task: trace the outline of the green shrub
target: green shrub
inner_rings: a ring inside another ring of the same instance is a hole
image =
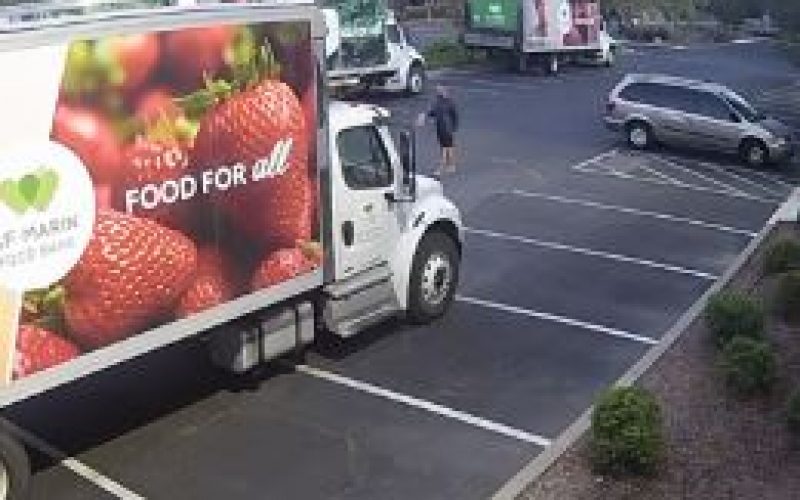
[[[800,243],[789,239],[784,239],[775,243],[767,250],[764,265],[764,271],[768,274],[775,274],[800,269]]]
[[[601,397],[593,411],[590,436],[590,449],[592,466],[595,472],[606,474],[650,474],[654,471],[663,453],[664,444],[660,409],[654,397],[644,389],[632,388],[614,388]]]
[[[763,335],[764,325],[764,312],[760,303],[746,295],[735,292],[721,292],[710,299],[705,310],[705,321],[708,328],[720,346],[724,345],[728,340],[736,336],[759,338]]]
[[[800,318],[800,271],[792,271],[781,276],[778,287],[777,294],[775,299],[777,307],[787,320],[794,321]]]
[[[427,66],[432,69],[457,66],[467,64],[470,60],[470,55],[465,46],[454,41],[444,40],[440,40],[432,44],[425,49],[424,54]]]
[[[776,363],[774,354],[770,345],[762,340],[738,336],[731,339],[724,347],[720,354],[719,364],[727,386],[735,393],[740,396],[745,397],[768,391],[771,387],[776,375]]]
[[[790,397],[787,406],[787,422],[791,431],[796,435],[800,435],[800,389],[796,389]]]

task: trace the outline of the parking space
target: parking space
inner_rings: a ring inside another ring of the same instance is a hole
[[[553,80],[455,71],[435,77],[471,104],[464,109],[460,173],[444,179],[445,190],[457,200],[467,225],[461,284],[455,304],[445,318],[424,327],[393,321],[350,340],[321,338],[297,367],[283,359],[252,380],[235,382],[209,370],[201,346],[187,343],[139,360],[16,408],[8,417],[98,474],[84,479],[43,457],[33,486],[36,499],[167,498],[483,499],[488,497],[547,446],[606,388],[635,363],[727,268],[763,226],[794,185],[793,169],[749,171],[730,159],[669,151],[633,153],[615,143],[599,120],[604,96],[621,72],[578,67]],[[427,98],[404,99],[383,98],[402,120],[410,121],[426,106]],[[421,165],[434,164],[436,152],[430,136],[421,136]],[[693,51],[672,51],[652,60],[665,65],[673,56],[692,61]]]

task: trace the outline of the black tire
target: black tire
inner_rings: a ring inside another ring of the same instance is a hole
[[[420,243],[413,261],[409,283],[408,302],[408,314],[411,321],[415,323],[427,323],[443,315],[453,300],[458,283],[460,258],[459,252],[455,242],[447,235],[438,231],[426,235]]]
[[[516,63],[516,71],[520,74],[526,74],[528,71],[528,55],[520,50],[516,55],[517,59]]]
[[[652,129],[647,123],[639,120],[635,120],[628,123],[625,128],[626,134],[626,140],[629,146],[633,149],[642,151],[652,148],[655,141]]]
[[[5,481],[0,480],[0,500],[26,500],[29,496],[29,491],[31,475],[31,470],[27,452],[23,446],[14,438],[5,431],[0,431],[0,463],[5,470]],[[2,479],[2,474],[0,474],[0,479]]]
[[[616,61],[616,55],[613,49],[609,49],[608,53],[603,58],[603,64],[606,68],[610,68],[613,67]]]
[[[544,58],[545,71],[548,75],[553,76],[557,76],[560,71],[560,64],[561,62],[558,54],[551,54]]]
[[[766,166],[770,160],[768,147],[761,140],[755,139],[748,139],[743,141],[740,147],[740,156],[743,162],[748,166],[754,168],[760,168]]]
[[[426,79],[424,69],[420,64],[414,63],[409,70],[406,86],[406,93],[410,96],[419,95],[423,93],[425,88],[425,81]]]

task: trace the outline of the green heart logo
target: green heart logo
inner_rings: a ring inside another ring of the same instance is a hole
[[[46,210],[52,201],[58,186],[58,176],[54,170],[42,167],[32,174],[27,174],[18,180],[6,180],[0,181],[0,201],[15,213],[20,215],[32,208],[40,212]]]
[[[17,188],[20,194],[30,206],[33,202],[35,200],[38,193],[40,182],[38,176],[33,174],[29,174],[22,177],[17,183]]]

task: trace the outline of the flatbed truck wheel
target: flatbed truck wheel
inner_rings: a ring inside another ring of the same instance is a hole
[[[424,69],[422,65],[418,63],[414,63],[409,70],[407,79],[406,90],[406,94],[410,96],[414,96],[422,94],[425,88],[425,81],[426,77]]]
[[[16,439],[6,432],[0,430],[0,500],[25,500],[29,498],[29,490],[31,475],[30,465],[27,453],[25,449]]]
[[[442,232],[436,231],[424,236],[417,250],[412,266],[409,287],[409,297],[408,312],[410,320],[416,323],[427,323],[443,315],[454,298],[459,276],[459,251],[453,239]]]

